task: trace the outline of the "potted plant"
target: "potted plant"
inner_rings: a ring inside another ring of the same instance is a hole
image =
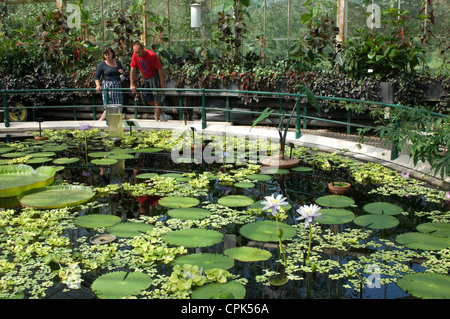
[[[336,195],[342,195],[348,193],[349,189],[350,191],[351,184],[346,182],[331,182],[328,184],[328,188],[329,188],[331,194]]]

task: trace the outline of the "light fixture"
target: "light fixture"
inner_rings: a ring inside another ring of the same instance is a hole
[[[197,3],[195,3],[190,5],[191,13],[191,28],[200,28],[201,26],[201,5]]]

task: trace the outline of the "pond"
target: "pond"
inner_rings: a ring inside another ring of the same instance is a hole
[[[276,145],[261,140],[257,145],[241,136],[227,141],[221,136],[208,136],[203,149],[198,152],[189,144],[187,157],[174,158],[174,147],[186,144],[186,136],[167,131],[136,131],[119,141],[109,141],[100,130],[56,130],[46,132],[49,140],[38,142],[28,139],[5,143],[0,148],[1,191],[0,232],[1,269],[0,292],[2,298],[57,298],[63,295],[75,298],[204,298],[287,299],[393,299],[414,296],[425,298],[448,298],[449,238],[449,201],[446,192],[375,163],[364,163],[338,155],[296,146],[287,149],[288,154],[300,160],[296,167],[284,169],[260,166],[259,158],[276,152]],[[320,209],[314,224],[304,225],[299,209],[316,204]],[[288,203],[273,214],[270,209],[263,210],[265,200],[279,195]],[[328,185],[332,181],[352,183],[347,194],[331,195]],[[244,153],[246,158],[256,146],[261,151],[253,162],[237,160],[234,156]],[[205,159],[206,150],[220,159],[212,162]],[[428,289],[428,279],[437,285],[435,289]],[[410,275],[426,275],[418,280]]]

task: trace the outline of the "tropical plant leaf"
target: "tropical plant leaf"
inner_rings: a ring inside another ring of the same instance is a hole
[[[450,299],[450,277],[447,275],[432,273],[416,273],[412,274],[407,274],[396,282],[400,288],[413,296],[424,299]]]
[[[217,231],[211,230],[192,228],[193,229],[188,229],[173,231],[166,233],[160,237],[167,243],[177,246],[190,247],[206,247],[214,245],[220,243],[223,237],[223,234]]]
[[[224,254],[230,257],[240,261],[247,262],[262,261],[270,259],[272,255],[269,251],[252,247],[232,247],[234,248],[229,248],[225,250],[224,249]]]
[[[248,223],[240,228],[241,235],[252,240],[267,242],[278,242],[277,227],[277,223],[273,221],[258,221],[256,222]],[[278,223],[279,228],[281,228],[283,234],[281,239],[284,240],[290,239],[296,235],[296,230],[292,226],[282,223]]]
[[[229,207],[245,207],[253,204],[254,200],[249,197],[241,195],[229,195],[218,199],[218,204]]]
[[[223,298],[223,296],[231,296],[235,299],[244,299],[246,292],[245,287],[241,284],[235,281],[231,281],[223,284],[219,283],[212,283],[204,285],[205,286],[197,287],[192,293],[192,299],[214,299]]]
[[[340,195],[325,195],[327,196],[323,196],[316,199],[316,203],[321,206],[326,207],[338,208],[342,208],[354,205],[355,204],[354,200],[346,196]]]
[[[367,214],[369,215],[365,215],[359,216],[357,217],[353,220],[356,225],[368,227],[372,229],[383,229],[392,228],[398,225],[399,223],[398,219],[392,216],[386,215],[381,215]]]
[[[18,199],[21,205],[41,209],[49,209],[73,206],[87,202],[92,199],[95,195],[94,191],[90,187],[78,185],[59,185],[57,186],[49,186],[41,188],[37,188],[26,191],[19,195]]]
[[[223,255],[219,254],[207,253],[193,254],[181,256],[172,261],[172,266],[178,265],[183,266],[184,264],[195,265],[204,270],[218,268],[225,270],[234,267],[234,259],[228,256]]]
[[[410,232],[402,234],[396,236],[396,241],[401,244],[407,247],[412,249],[433,250],[439,250],[448,248],[450,245],[450,239],[446,237],[438,237],[427,234],[416,232]]]
[[[184,197],[175,196],[171,197],[165,197],[159,200],[158,204],[164,207],[171,208],[184,208],[197,206],[200,202],[198,199],[189,197]]]
[[[75,219],[74,222],[76,225],[87,228],[93,228],[108,227],[118,223],[121,222],[121,218],[117,216],[113,215],[99,214],[93,214],[89,215],[84,215]]]
[[[448,223],[422,223],[424,224],[420,224],[415,228],[419,231],[423,233],[427,233],[434,236],[441,237],[450,237],[450,224]]]
[[[211,213],[210,211],[206,209],[193,207],[189,207],[187,208],[182,208],[172,209],[168,211],[168,215],[172,217],[172,218],[176,218],[186,220],[198,220],[203,219],[212,214]]]
[[[100,299],[121,299],[123,298],[137,295],[150,286],[153,280],[146,274],[139,272],[131,272],[119,271],[105,274],[97,278],[92,284],[91,288]]]
[[[259,116],[253,123],[250,129],[250,130],[260,122],[265,119],[269,117],[275,111],[270,109],[272,108],[268,107],[259,115]]]
[[[344,224],[352,221],[355,217],[355,216],[351,211],[344,209],[336,209],[330,208],[332,209],[321,209],[320,211],[322,214],[323,219],[320,219],[320,223],[323,224]]]
[[[255,184],[251,182],[238,182],[234,184],[235,187],[242,188],[254,188],[255,186]]]
[[[130,238],[141,235],[144,233],[150,232],[154,229],[154,225],[138,222],[122,222],[111,226],[107,228],[107,232],[114,235],[118,237],[126,238]]]
[[[386,202],[376,202],[374,203],[370,203],[365,205],[363,208],[366,212],[373,214],[382,215],[395,215],[403,213],[403,209],[397,205]]]
[[[56,170],[53,166],[42,166],[34,170],[30,165],[9,165],[7,166],[0,166],[0,197],[10,197],[19,195],[23,192],[30,189],[48,186],[53,182]]]

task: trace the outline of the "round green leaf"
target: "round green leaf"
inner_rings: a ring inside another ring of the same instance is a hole
[[[225,250],[224,249],[224,254],[228,256],[237,260],[245,262],[262,261],[270,259],[272,255],[269,251],[261,249],[250,247],[232,247],[234,248],[229,248]]]
[[[367,204],[362,208],[367,212],[372,214],[383,215],[395,215],[403,213],[403,209],[397,205],[385,202],[376,202],[374,203]]]
[[[92,214],[90,215],[86,215],[79,217],[74,220],[74,223],[79,226],[87,228],[95,228],[108,227],[118,223],[121,222],[121,218],[117,216],[113,215],[99,214]]]
[[[142,291],[148,288],[152,282],[152,279],[146,274],[139,272],[132,272],[128,273],[124,271],[118,271],[105,274],[97,278],[92,284],[91,288],[100,299],[121,299],[126,297],[138,295]]]
[[[238,182],[234,184],[235,187],[242,188],[254,188],[255,186],[255,184],[251,182]]]
[[[193,254],[178,257],[172,262],[172,266],[178,265],[182,266],[185,264],[192,265],[196,265],[204,270],[218,268],[226,270],[234,266],[234,260],[227,256],[219,254],[205,253]]]
[[[123,153],[118,153],[110,155],[109,154],[108,158],[113,159],[120,160],[133,159],[134,157],[134,155],[133,154]]]
[[[322,214],[323,219],[320,219],[320,223],[323,224],[343,224],[347,223],[351,221],[355,218],[354,214],[350,211],[345,209],[336,209],[330,208],[332,209],[321,209],[320,211]]]
[[[89,161],[93,164],[100,165],[111,165],[116,164],[118,160],[109,158],[102,158],[100,159],[96,159]]]
[[[75,185],[59,185],[57,186],[50,186],[41,188],[37,188],[26,191],[19,195],[18,199],[21,205],[28,207],[43,209],[48,209],[72,206],[87,202],[93,198],[96,195],[90,187]]]
[[[244,299],[246,292],[245,287],[241,284],[235,281],[231,281],[223,284],[219,283],[212,283],[196,288],[192,293],[192,299],[216,299],[231,296],[235,299]]]
[[[258,221],[256,222],[248,223],[240,228],[241,235],[252,240],[267,242],[274,242],[278,241],[277,229],[277,225],[275,221]],[[292,226],[282,223],[277,223],[283,232],[282,236],[282,240],[290,239],[296,235],[296,230]]]
[[[417,230],[423,233],[428,233],[431,235],[439,237],[450,237],[450,224],[448,223],[424,223],[417,226]]]
[[[78,158],[59,158],[54,160],[53,159],[53,163],[60,165],[71,164],[71,163],[75,163],[81,160]]]
[[[313,168],[309,167],[295,167],[290,169],[293,171],[298,172],[309,172],[313,171]]]
[[[107,232],[114,235],[118,237],[126,238],[130,238],[144,234],[153,230],[154,226],[150,224],[147,224],[139,222],[122,222],[111,226],[107,228]]]
[[[273,174],[277,174],[281,175],[285,174],[289,174],[291,172],[287,169],[279,168],[272,168],[264,170],[264,173]]]
[[[433,250],[439,250],[448,248],[450,245],[450,239],[446,237],[438,237],[427,234],[415,232],[410,232],[402,234],[396,236],[396,241],[401,244],[407,247],[412,249]]]
[[[52,161],[52,159],[47,157],[42,158],[36,157],[34,157],[26,161],[27,164],[36,164],[48,162]]]
[[[211,212],[206,209],[201,208],[189,207],[187,208],[183,208],[173,209],[168,211],[168,215],[174,218],[186,220],[198,220],[203,219],[212,214],[211,213]]]
[[[51,166],[42,166],[34,170],[30,165],[8,165],[6,166],[0,166],[0,197],[10,197],[19,195],[23,192],[30,189],[44,187],[50,185],[54,180],[56,169]]]
[[[325,195],[327,196],[323,196],[316,199],[316,204],[325,207],[341,208],[351,206],[355,204],[354,200],[346,196],[340,195]]]
[[[424,299],[450,299],[450,277],[447,275],[432,273],[416,273],[412,274],[407,274],[396,282],[400,288],[413,296]]]
[[[226,196],[221,198],[218,200],[218,204],[229,207],[245,207],[253,204],[254,200],[246,196],[240,195],[229,195],[231,196]]]
[[[176,246],[193,247],[205,247],[214,245],[221,242],[223,234],[217,231],[211,230],[193,228],[182,230],[172,231],[161,236],[161,237],[166,243],[171,244]]]
[[[38,153],[33,153],[27,154],[28,156],[35,157],[40,157],[38,158],[47,157],[51,157],[57,155],[53,152],[36,152]]]
[[[136,178],[139,179],[150,179],[156,176],[158,176],[158,174],[156,173],[144,173],[136,175]]]
[[[359,216],[354,219],[354,223],[360,226],[363,226],[368,227],[372,229],[383,229],[392,228],[398,225],[399,223],[398,219],[392,216],[386,215],[379,215],[367,214],[369,215],[365,215]]]
[[[16,158],[23,157],[29,153],[22,151],[24,152],[21,152],[17,151],[19,152],[14,152],[1,154],[1,157],[8,158]]]
[[[88,153],[88,156],[91,157],[98,158],[102,158],[106,157],[110,155],[110,152],[106,152],[102,151],[103,152],[94,152]]]
[[[171,208],[184,208],[197,206],[200,202],[198,199],[189,197],[184,197],[175,196],[171,197],[165,197],[159,200],[158,204],[164,207]]]

